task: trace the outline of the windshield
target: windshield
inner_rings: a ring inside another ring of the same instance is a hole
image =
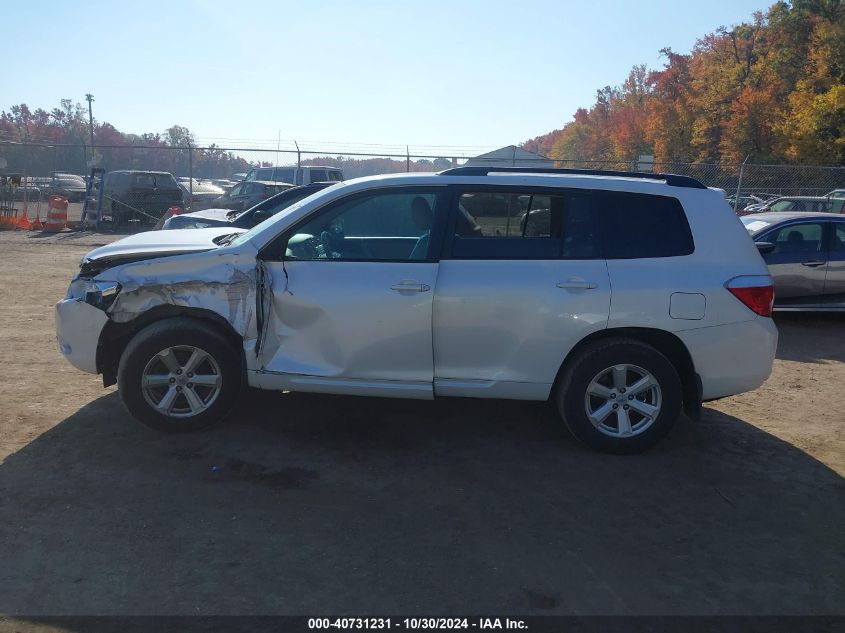
[[[770,206],[770,211],[786,211],[792,209],[793,203],[791,200],[781,200],[776,202]]]
[[[174,178],[171,174],[153,173],[136,173],[129,175],[129,186],[137,188],[152,188],[177,189],[178,186]]]
[[[322,197],[327,192],[334,191],[338,185],[329,187],[313,192],[283,208],[277,210],[268,218],[240,235],[232,241],[233,245],[241,244],[249,240],[269,226],[297,210],[306,204],[310,204],[315,200]]]
[[[223,189],[213,184],[206,182],[200,182],[195,180],[193,183],[193,193],[215,193],[219,195],[224,193]],[[189,191],[191,187],[190,180],[189,182],[180,183],[180,185],[185,191]]]
[[[309,190],[305,190],[297,193],[297,195],[292,195],[288,198],[268,207],[267,210],[270,215],[274,215],[309,196],[317,192]]]
[[[752,235],[761,231],[772,224],[771,222],[750,216],[740,217],[740,220],[748,232]]]
[[[260,232],[271,223],[284,214],[271,215],[271,216],[240,235],[230,243],[234,245],[238,245],[247,242]],[[289,213],[299,208],[303,204],[303,200],[288,207],[286,211]]]

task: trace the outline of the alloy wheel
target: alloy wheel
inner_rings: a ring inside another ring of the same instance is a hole
[[[195,416],[207,410],[219,396],[222,386],[222,376],[219,365],[212,356],[203,350],[194,346],[183,345],[166,348],[152,357],[145,367],[141,376],[143,396],[148,404],[161,414],[170,417],[190,417]]]
[[[595,428],[606,435],[617,438],[623,438],[635,436],[643,432],[651,426],[660,414],[662,399],[659,383],[651,373],[639,366],[628,364],[619,364],[607,368],[598,373],[588,385],[584,401],[585,411],[589,420]]]

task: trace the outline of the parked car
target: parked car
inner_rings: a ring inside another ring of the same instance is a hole
[[[290,166],[286,167],[265,167],[252,169],[246,174],[245,181],[267,181],[291,183],[301,185],[317,182],[339,182],[344,180],[342,170],[337,168],[318,166],[307,166],[301,167]]]
[[[730,196],[727,201],[732,208],[735,206],[736,211],[741,211],[753,205],[763,205],[767,200],[757,195],[750,194],[748,195],[742,195],[737,199],[737,195]]]
[[[86,182],[82,177],[70,174],[56,174],[51,176],[47,191],[51,195],[60,195],[66,197],[69,202],[79,202],[83,201],[86,193]]]
[[[812,197],[810,196],[784,196],[769,200],[760,204],[746,207],[743,212],[743,215],[750,213],[773,212],[815,212],[842,213],[842,209],[845,198],[841,201],[829,197],[823,196]]]
[[[216,208],[173,216],[166,220],[162,228],[166,230],[171,229],[202,228],[225,226],[248,229],[294,204],[334,183],[313,183],[313,184],[290,188],[265,200],[243,212]]]
[[[762,253],[774,281],[775,291],[774,310],[809,311],[845,311],[845,216],[827,213],[771,212],[746,216],[740,219]]]
[[[178,184],[182,192],[184,208],[190,211],[198,211],[211,208],[218,198],[226,193],[224,189],[213,184],[209,181],[194,179],[192,185],[190,177],[186,182],[180,181]]]
[[[216,185],[224,190],[224,192],[229,190],[237,183],[233,181],[226,179],[212,179],[212,184]]]
[[[463,167],[435,174],[368,177],[330,186],[246,232],[226,227],[138,234],[89,252],[56,310],[59,349],[80,370],[103,374],[104,385],[117,384],[121,399],[136,418],[158,431],[196,431],[221,419],[234,407],[243,384],[265,389],[425,399],[451,396],[552,401],[573,435],[597,449],[626,453],[643,450],[665,436],[682,411],[697,417],[701,402],[755,389],[770,375],[778,334],[771,317],[773,285],[762,258],[723,197],[690,177],[656,174],[637,176],[589,171]],[[534,209],[549,209],[548,229],[519,235],[519,218]],[[487,213],[483,199],[510,195],[510,220]],[[470,223],[463,199],[475,198]]]
[[[223,209],[238,211],[243,211],[254,206],[259,202],[294,186],[289,183],[280,182],[242,181],[218,197],[210,203],[210,208]]]
[[[4,174],[0,174],[0,198],[4,201],[36,201],[49,194],[48,186],[42,182],[45,179],[26,177],[18,173],[8,173]]]
[[[105,209],[110,210],[111,219],[115,226],[125,226],[131,221],[147,224],[155,224],[168,209],[173,206],[184,207],[182,191],[171,173],[165,172],[121,170],[108,172],[105,176],[103,183],[103,202]]]

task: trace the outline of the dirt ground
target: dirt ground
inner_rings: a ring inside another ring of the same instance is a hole
[[[143,428],[125,412],[113,388],[103,389],[99,378],[78,372],[60,357],[54,340],[52,304],[63,295],[82,254],[110,238],[70,232],[50,237],[0,232],[0,366],[4,367],[0,428],[0,614],[451,614],[457,613],[592,614],[845,614],[845,396],[845,316],[783,316],[776,319],[782,338],[772,378],[757,391],[707,405],[700,424],[683,419],[665,442],[643,456],[615,457],[592,453],[571,440],[547,404],[457,400],[426,402],[250,392],[227,423],[207,433],[166,438]]]

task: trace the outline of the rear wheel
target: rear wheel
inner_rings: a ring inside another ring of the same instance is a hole
[[[633,339],[620,338],[594,343],[584,348],[568,364],[561,377],[556,397],[559,413],[574,436],[593,448],[607,452],[624,454],[640,452],[655,444],[672,428],[681,412],[682,398],[681,384],[677,371],[668,359],[654,347]]]
[[[116,201],[112,201],[111,206],[111,210],[112,224],[114,228],[121,228],[127,224],[128,224],[128,217],[124,206]]]
[[[213,327],[199,320],[188,318],[172,318],[157,322],[140,331],[131,341],[122,355],[118,371],[118,385],[121,398],[130,413],[144,424],[159,431],[170,432],[199,430],[220,421],[232,408],[242,383],[240,356],[228,340]]]

